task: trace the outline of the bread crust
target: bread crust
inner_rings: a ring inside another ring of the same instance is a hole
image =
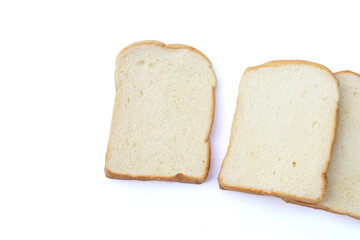
[[[166,44],[159,41],[153,40],[143,40],[145,41],[141,41],[133,43],[129,45],[120,51],[116,58],[116,62],[128,49],[138,46],[143,45],[154,45],[167,49],[187,49],[192,51],[195,52],[200,55],[205,59],[206,59],[209,64],[210,67],[212,67],[212,64],[208,57],[200,51],[193,47],[187,45],[181,44]]]
[[[129,180],[136,180],[147,181],[152,180],[169,181],[185,183],[192,183],[199,184],[205,181],[205,180],[207,176],[204,178],[195,178],[179,173],[171,177],[151,176],[131,176],[131,175],[115,173],[105,168],[105,173],[106,177],[114,179]]]
[[[342,215],[347,215],[353,218],[360,220],[360,216],[359,215],[355,215],[351,213],[343,211],[336,211],[330,208],[323,205],[317,204],[308,203],[300,201],[293,200],[291,199],[283,198],[281,199],[287,203],[290,203],[299,205],[307,207],[311,207],[311,208],[323,210],[334,213]]]
[[[145,176],[134,176],[126,174],[117,173],[113,172],[107,168],[107,163],[109,159],[108,152],[109,154],[109,144],[105,158],[105,166],[104,170],[105,172],[105,176],[109,178],[127,180],[137,180],[146,181],[153,180],[168,181],[185,183],[189,183],[200,184],[204,182],[208,176],[211,160],[211,146],[209,137],[210,135],[214,119],[215,105],[215,89],[217,82],[216,76],[214,70],[212,69],[215,81],[215,85],[212,88],[212,103],[211,116],[212,114],[211,122],[206,139],[204,139],[207,149],[208,153],[208,157],[206,161],[205,171],[204,175],[199,178],[192,177],[181,173],[178,173],[173,176],[167,177],[153,175]],[[129,45],[120,51],[116,58],[116,62],[128,50],[134,47],[142,45],[154,45],[159,46],[166,49],[187,49],[196,53],[203,57],[208,63],[210,68],[212,68],[212,64],[210,60],[203,53],[196,49],[190,46],[181,44],[169,44],[167,45],[161,42],[153,40],[146,40],[144,41],[136,42]]]
[[[338,115],[338,102],[334,117],[334,127],[332,130],[332,141],[330,149],[329,148],[328,159],[322,173],[321,173],[323,181],[322,193],[319,198],[315,199],[311,199],[299,197],[300,196],[286,194],[272,191],[264,191],[256,189],[237,187],[227,185],[221,181],[221,175],[224,163],[228,156],[230,150],[232,146],[231,140],[231,136],[234,130],[232,126],[228,150],[222,163],[220,172],[218,176],[219,187],[224,190],[231,190],[255,194],[260,195],[269,195],[277,197],[298,200],[307,201],[313,203],[317,203],[322,201],[324,197],[326,189],[326,185],[327,181],[326,173],[330,163],[331,157],[332,149],[335,139],[336,130]],[[300,60],[275,60],[257,66],[249,67],[244,71],[243,78],[248,72],[264,67],[280,67],[289,64],[294,64],[298,65],[301,64],[310,65],[324,70],[330,74],[333,78],[337,86],[339,86],[338,81],[333,72],[332,72],[326,67],[320,64],[308,61]],[[237,99],[237,104],[235,112],[233,119],[233,124],[235,119],[238,106],[239,95]]]
[[[352,74],[357,76],[360,77],[360,74],[353,72],[349,70],[343,70],[345,71],[341,71],[334,73],[334,75],[339,74],[347,73],[348,74]]]
[[[334,213],[343,215],[347,215],[356,219],[360,220],[360,215],[356,215],[345,211],[337,211],[333,209],[328,207],[321,204],[321,202],[319,203],[314,204],[306,202],[298,201],[290,199],[284,198],[282,198],[282,200],[288,203],[296,204],[299,205],[309,207],[316,209],[319,209],[327,211]],[[360,74],[353,72],[349,70],[343,70],[345,71],[340,71],[333,74],[335,75],[340,74],[344,74],[344,73],[348,74],[352,74],[357,76],[360,77]]]

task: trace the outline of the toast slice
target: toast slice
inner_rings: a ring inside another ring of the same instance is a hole
[[[340,95],[338,123],[336,133],[336,138],[334,144],[331,161],[327,173],[327,186],[324,198],[320,203],[314,204],[286,199],[283,199],[287,202],[296,203],[302,205],[325,210],[341,214],[345,214],[355,218],[360,219],[360,134],[360,75],[349,71],[334,73],[339,82]]]
[[[155,41],[144,41],[130,45],[120,52],[116,59],[115,81],[116,93],[109,140],[106,156],[105,170],[106,176],[110,178],[148,180],[162,180],[192,183],[201,183],[206,179],[210,165],[210,145],[209,138],[214,116],[214,111],[216,79],[211,63],[206,56],[194,48],[183,45],[168,45]]]
[[[266,194],[313,202],[321,201],[325,192],[326,174],[331,155],[332,144],[334,140],[337,116],[339,93],[337,80],[330,70],[319,64],[303,61],[272,61],[259,66],[248,68],[243,75],[239,87],[239,93],[232,128],[229,146],[218,177],[220,188],[259,194]]]

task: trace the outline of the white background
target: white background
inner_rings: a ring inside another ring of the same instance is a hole
[[[219,190],[217,176],[228,145],[240,77],[246,67],[281,59],[301,59],[321,63],[333,71],[350,70],[360,73],[360,5],[359,1],[198,1],[0,1],[0,186],[0,239],[230,239],[360,239],[360,221],[349,217],[284,203],[279,198]],[[149,182],[114,180],[106,178],[103,171],[115,91],[113,76],[115,58],[120,50],[133,42],[147,39],[191,45],[206,54],[212,62],[217,78],[215,119],[211,136],[212,154],[210,174],[206,182],[200,185],[153,181]]]

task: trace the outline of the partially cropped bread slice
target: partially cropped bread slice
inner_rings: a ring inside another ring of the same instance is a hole
[[[333,148],[331,161],[327,173],[327,186],[324,198],[320,203],[314,204],[296,201],[291,201],[284,199],[285,201],[322,209],[341,214],[345,214],[355,218],[360,219],[360,75],[349,71],[343,71],[335,74],[339,82],[340,91],[339,112],[338,123],[336,133],[336,137]]]
[[[120,52],[116,60],[115,81],[116,93],[105,167],[106,176],[111,178],[147,180],[163,180],[194,183],[201,183],[207,178],[210,163],[210,145],[209,138],[214,116],[214,90],[216,86],[216,78],[210,61],[206,56],[194,48],[183,45],[168,45],[155,41],[143,41],[131,45]]]
[[[325,190],[325,175],[330,160],[332,145],[334,140],[336,124],[339,94],[337,81],[333,74],[325,66],[305,61],[272,61],[259,66],[248,68],[243,75],[239,87],[239,92],[228,151],[223,162],[218,180],[220,188],[260,194],[266,194],[317,202],[322,200]]]

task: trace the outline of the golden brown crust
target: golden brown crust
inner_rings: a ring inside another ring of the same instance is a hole
[[[349,70],[343,70],[345,71],[340,71],[333,74],[335,75],[340,74],[344,74],[344,73],[348,74],[352,74],[357,76],[360,77],[360,74],[353,72]]]
[[[290,203],[299,205],[307,207],[311,207],[311,208],[323,210],[334,213],[343,215],[347,215],[356,219],[360,220],[360,216],[352,214],[352,213],[336,211],[330,208],[320,204],[315,204],[298,201],[290,199],[284,198],[281,199],[287,203]]]
[[[295,199],[299,199],[299,200],[315,202],[314,200],[300,197],[293,195],[275,192],[273,191],[267,192],[269,191],[264,191],[257,189],[246,188],[230,186],[227,185],[222,182],[221,179],[217,179],[219,180],[219,187],[224,190],[230,190],[248,193],[259,195],[268,195],[282,198]],[[317,199],[316,202],[320,202],[321,200]]]
[[[321,199],[320,203],[322,201],[325,195],[327,182],[327,175],[326,175],[328,168],[330,164],[332,151],[335,142],[336,132],[336,128],[338,123],[339,109],[338,105],[339,101],[338,101],[336,110],[334,118],[335,118],[334,120],[333,137],[332,139],[330,151],[328,156],[328,160],[324,169],[322,173],[323,181],[323,186],[322,190],[323,190]],[[314,203],[316,203],[315,201]]]
[[[269,195],[279,197],[289,198],[290,199],[306,201],[314,203],[318,203],[322,201],[324,197],[326,189],[326,185],[327,181],[326,173],[330,163],[331,157],[332,148],[335,140],[336,129],[338,114],[338,103],[337,108],[335,112],[333,134],[331,146],[329,153],[328,160],[325,165],[323,172],[321,173],[323,181],[322,193],[319,198],[315,199],[311,199],[303,198],[302,197],[275,192],[266,192],[261,190],[237,187],[232,186],[228,186],[222,182],[220,178],[224,163],[227,157],[232,146],[231,140],[231,136],[230,137],[229,146],[226,154],[221,166],[221,169],[218,177],[219,187],[225,190],[231,190],[262,195]],[[247,68],[244,73],[242,79],[248,72],[264,67],[280,67],[287,64],[304,64],[314,66],[323,70],[329,73],[333,78],[335,83],[339,86],[338,80],[332,72],[326,67],[320,64],[314,63],[309,61],[299,60],[277,60],[271,61],[260,65]],[[236,110],[233,119],[233,123],[236,116],[237,109],[238,107],[239,97],[238,95]],[[232,135],[233,129],[232,125],[231,135]]]
[[[143,40],[145,41],[141,41],[133,43],[129,45],[122,50],[121,50],[116,59],[120,59],[118,58],[129,49],[137,46],[144,45],[156,45],[163,48],[170,49],[187,49],[189,50],[197,53],[207,60],[208,64],[209,62],[210,67],[212,67],[212,63],[211,62],[207,57],[207,56],[200,51],[193,47],[187,45],[179,44],[169,44],[167,45],[159,41],[153,40]]]
[[[181,173],[177,173],[176,175],[168,177],[158,176],[150,175],[152,176],[133,176],[119,173],[115,173],[108,169],[107,168],[108,155],[109,151],[109,145],[108,147],[105,159],[105,169],[104,169],[106,177],[115,179],[132,180],[139,180],[146,181],[150,180],[171,181],[185,183],[192,183],[199,184],[204,182],[208,176],[209,171],[210,167],[211,157],[211,146],[209,137],[210,135],[214,119],[215,107],[215,98],[216,76],[213,70],[215,81],[215,85],[212,92],[213,99],[212,104],[212,117],[210,127],[205,142],[207,146],[208,156],[205,168],[205,172],[203,176],[199,178],[192,177]],[[212,63],[203,53],[196,49],[190,46],[181,44],[169,44],[167,45],[161,42],[153,40],[146,40],[144,41],[136,42],[128,46],[121,50],[116,59],[116,62],[125,52],[131,48],[141,45],[150,44],[159,46],[163,48],[172,49],[187,49],[196,53],[203,57],[209,64],[209,67],[212,68]]]
[[[210,126],[210,131],[209,131],[205,140],[205,142],[209,141],[209,139],[211,131],[212,126],[214,121],[215,107],[215,87],[212,87],[212,107],[211,112],[212,110],[211,114],[212,116]],[[214,73],[215,78],[216,80],[216,77]]]
[[[161,47],[165,47],[166,45],[163,43],[158,41],[152,40],[144,40],[146,41],[141,41],[133,43],[122,49],[119,53],[116,58],[116,62],[120,57],[120,56],[124,54],[128,49],[141,45],[148,44],[156,45]]]
[[[273,61],[267,62],[263,64],[257,66],[249,67],[246,69],[243,75],[252,70],[258,69],[264,67],[280,67],[289,64],[301,64],[313,66],[326,71],[333,76],[333,78],[336,84],[339,85],[338,82],[338,81],[334,75],[334,73],[326,67],[320,64],[309,61],[301,60],[275,60]]]
[[[326,67],[320,64],[309,61],[301,60],[273,60],[260,65],[250,67],[247,69],[256,69],[264,67],[279,67],[283,66],[287,64],[303,64],[308,65],[315,66],[322,69],[327,71],[332,74],[332,72]]]
[[[171,181],[185,183],[192,183],[199,184],[205,181],[207,175],[203,178],[195,178],[179,173],[171,177],[153,176],[133,176],[125,174],[115,173],[105,168],[105,173],[106,177],[115,179],[130,180],[138,180],[145,181],[154,180],[167,181]]]

